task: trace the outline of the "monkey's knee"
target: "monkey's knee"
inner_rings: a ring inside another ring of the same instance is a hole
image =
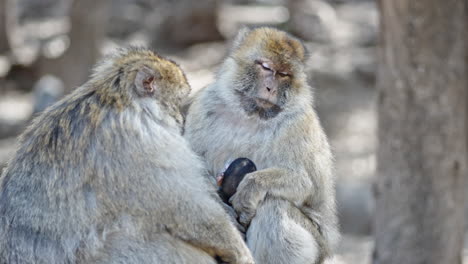
[[[295,223],[291,223],[289,228],[286,229],[284,241],[285,239],[284,247],[284,259],[289,261],[288,263],[294,264],[295,263],[299,264],[302,263],[319,264],[321,256],[320,248],[315,237],[314,239],[313,235]]]
[[[247,232],[247,244],[252,253],[257,264],[280,264],[284,263],[295,264],[318,264],[322,262],[322,255],[317,241],[312,234],[290,219],[278,217],[279,218],[267,217],[261,217],[257,214],[250,226]]]

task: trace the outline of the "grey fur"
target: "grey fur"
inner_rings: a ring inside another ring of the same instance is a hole
[[[328,256],[337,243],[339,236],[335,202],[335,193],[332,156],[328,142],[312,104],[312,90],[307,84],[302,64],[296,64],[295,78],[297,95],[289,91],[287,101],[277,116],[267,119],[246,113],[236,93],[237,90],[247,89],[253,84],[244,82],[243,76],[249,75],[238,62],[249,63],[243,60],[241,52],[247,52],[247,59],[255,58],[255,54],[262,54],[263,51],[248,50],[244,48],[229,56],[221,67],[215,82],[204,89],[193,101],[188,111],[184,135],[189,141],[193,149],[206,160],[211,175],[215,175],[222,170],[226,161],[242,157],[250,158],[257,166],[258,171],[248,174],[239,185],[237,192],[231,199],[233,206],[239,214],[239,220],[244,224],[250,224],[246,236],[248,245],[252,252],[257,264],[292,263],[322,263],[323,259]],[[241,45],[246,33],[242,31],[235,43],[235,48]],[[260,28],[269,36],[281,31]],[[269,40],[258,39],[259,44]]]
[[[97,68],[91,80],[39,116],[21,137],[19,148],[1,177],[0,194],[0,264],[39,263],[48,264],[61,263],[215,263],[214,256],[219,256],[225,261],[233,263],[253,263],[250,253],[219,202],[215,200],[215,190],[204,180],[206,172],[202,162],[180,134],[179,114],[175,111],[182,95],[187,95],[189,88],[181,70],[173,63],[144,49],[128,49],[107,58]],[[138,69],[149,66],[165,74],[157,81],[158,97],[140,96],[135,92],[135,75]]]

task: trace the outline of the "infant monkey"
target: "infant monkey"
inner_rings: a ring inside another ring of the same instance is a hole
[[[222,199],[224,203],[229,203],[229,199],[234,195],[236,191],[238,186],[246,174],[256,171],[256,167],[254,163],[250,159],[246,158],[238,158],[231,163],[224,172],[217,176],[217,185],[219,186],[218,193]]]
[[[183,120],[179,109],[182,102],[191,90],[183,71],[173,62],[145,49],[131,48],[120,50],[107,57],[96,67],[90,80],[44,112],[32,124],[21,137],[19,147],[0,179],[0,263],[16,264],[111,263],[152,263],[183,264],[187,263],[216,264],[216,258],[228,263],[251,264],[253,259],[243,240],[216,197],[215,189],[205,181],[206,170],[200,158],[193,152],[181,134]]]

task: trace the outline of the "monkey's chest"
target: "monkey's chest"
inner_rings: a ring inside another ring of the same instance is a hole
[[[274,153],[276,148],[275,139],[263,131],[254,129],[250,127],[237,126],[234,124],[226,124],[218,126],[209,132],[210,136],[206,138],[205,149],[203,154],[211,173],[215,175],[225,170],[228,164],[237,158],[243,157],[251,159],[256,165],[258,170],[266,168],[272,167],[276,159]]]

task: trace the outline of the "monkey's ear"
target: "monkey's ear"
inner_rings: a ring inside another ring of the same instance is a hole
[[[238,48],[244,41],[247,36],[250,32],[251,30],[247,27],[245,26],[241,28],[237,34],[233,42],[231,50],[234,50]]]
[[[156,90],[157,86],[155,79],[160,78],[159,73],[148,67],[145,66],[138,70],[138,71],[136,75],[134,83],[136,88],[137,93],[142,96],[152,94]]]

